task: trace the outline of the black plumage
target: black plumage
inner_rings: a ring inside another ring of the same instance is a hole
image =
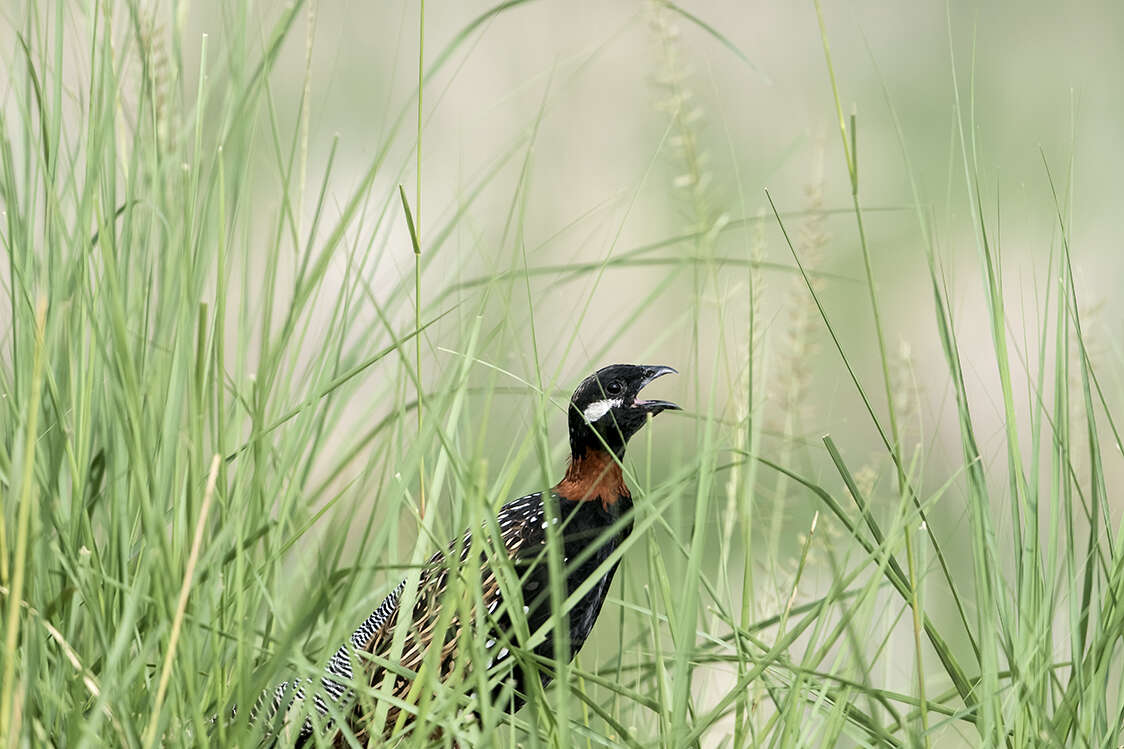
[[[390,692],[391,697],[408,703],[413,681],[409,675],[416,674],[440,633],[439,678],[446,681],[459,667],[462,672],[476,665],[457,661],[465,626],[473,637],[482,638],[489,670],[512,657],[509,645],[516,646],[512,619],[520,605],[530,633],[535,633],[552,619],[550,573],[547,552],[548,525],[553,517],[559,533],[566,598],[593,577],[632,530],[630,493],[624,482],[620,464],[629,438],[653,415],[678,407],[670,402],[639,400],[639,391],[655,378],[675,371],[667,367],[613,364],[586,378],[575,391],[567,410],[572,457],[565,476],[549,493],[534,492],[503,505],[496,518],[496,550],[510,558],[522,601],[505,602],[501,583],[477,534],[488,536],[488,528],[469,531],[432,557],[420,573],[410,619]],[[412,715],[400,716],[395,700],[390,700],[386,721],[377,727],[349,685],[361,681],[378,690],[387,672],[382,665],[391,653],[406,583],[404,579],[331,658],[311,697],[324,725],[330,726],[328,702],[335,703],[333,713],[346,715],[349,729],[363,742],[371,734],[385,738],[397,726],[409,723]],[[611,565],[566,614],[569,658],[579,651],[592,630],[620,561]],[[509,686],[511,697],[500,706],[513,712],[523,704],[528,672],[538,673],[545,685],[550,674],[515,666],[494,691],[493,697]],[[285,682],[274,691],[271,714],[295,700],[307,699],[307,684]],[[466,591],[463,585],[450,586],[450,575],[461,575],[471,559],[478,567],[479,591]],[[550,632],[532,651],[540,658],[555,659],[555,637]],[[306,721],[299,732],[298,745],[305,744],[315,731],[311,721]],[[469,600],[450,601],[452,591]],[[466,607],[472,613],[465,623],[460,618]],[[476,601],[482,602],[486,612],[475,609]],[[338,734],[337,744],[347,745]]]

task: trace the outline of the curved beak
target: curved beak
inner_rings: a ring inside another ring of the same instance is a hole
[[[666,410],[682,410],[677,404],[668,401],[658,400],[644,400],[636,399],[635,405],[654,415]],[[677,370],[668,366],[645,366],[644,376],[639,389],[642,389],[654,380],[668,374],[678,374]]]

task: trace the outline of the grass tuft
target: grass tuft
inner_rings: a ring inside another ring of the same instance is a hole
[[[438,13],[370,9],[397,54],[355,75],[324,37],[340,23],[331,4],[300,0],[275,8],[224,3],[182,4],[100,2],[87,6],[28,1],[0,11],[3,48],[0,111],[0,743],[6,746],[253,746],[278,726],[248,719],[261,692],[287,679],[316,677],[332,651],[402,578],[415,582],[436,549],[476,528],[507,600],[519,601],[519,575],[499,549],[495,513],[504,501],[554,484],[566,460],[565,407],[573,385],[596,367],[619,359],[678,367],[679,382],[659,381],[686,410],[662,416],[635,438],[623,468],[636,500],[633,535],[603,566],[622,565],[591,640],[573,661],[536,658],[536,643],[570,646],[556,619],[534,632],[513,607],[514,661],[553,677],[515,716],[503,710],[508,666],[479,670],[486,646],[464,628],[455,673],[444,681],[433,653],[416,673],[400,674],[407,632],[397,630],[384,684],[353,684],[376,724],[399,707],[397,746],[720,747],[1118,746],[1123,739],[1124,525],[1112,489],[1120,469],[1120,349],[1112,343],[1113,299],[1097,305],[1077,269],[1090,260],[1078,223],[1076,113],[1066,161],[1044,147],[1028,186],[1046,201],[1046,234],[1024,256],[1010,229],[1038,216],[993,186],[992,123],[982,116],[975,47],[969,60],[949,7],[945,92],[951,143],[938,159],[916,144],[918,112],[903,109],[872,52],[883,103],[845,117],[853,65],[827,7],[805,31],[823,50],[823,97],[842,151],[799,134],[766,164],[733,102],[776,80],[719,16],[657,0],[582,39],[580,54],[550,55],[494,102],[463,96],[482,58],[520,41],[550,7],[522,0]],[[575,176],[583,155],[569,152],[588,115],[571,106],[591,84],[613,86],[620,48],[644,58],[639,113],[606,96],[595,116],[598,134],[619,119],[630,133],[618,172],[598,163],[597,191]],[[482,623],[479,568],[452,579],[436,640],[460,621]],[[357,131],[328,136],[323,102],[338,85],[357,112],[377,98],[379,111]],[[591,584],[549,591],[557,610],[572,608]],[[414,679],[409,697],[393,704],[383,695],[398,674]],[[490,104],[507,127],[479,137]],[[554,542],[543,559],[555,570],[567,563]],[[874,197],[900,188],[908,197],[894,205]],[[934,194],[933,164],[948,177]]]

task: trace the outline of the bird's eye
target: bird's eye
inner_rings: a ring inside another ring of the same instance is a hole
[[[618,380],[612,380],[606,387],[606,393],[610,395],[620,395],[623,391],[623,384]]]

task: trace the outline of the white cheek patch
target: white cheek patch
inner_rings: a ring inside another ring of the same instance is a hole
[[[604,399],[593,403],[586,407],[584,411],[584,415],[587,421],[591,423],[598,421],[603,417],[612,409],[621,406],[623,402],[622,399]]]

